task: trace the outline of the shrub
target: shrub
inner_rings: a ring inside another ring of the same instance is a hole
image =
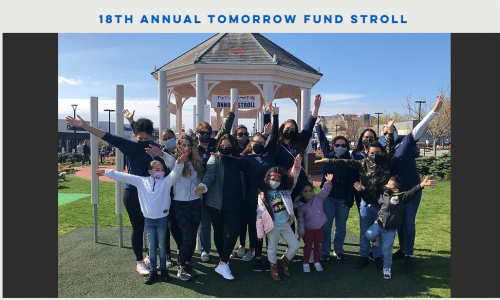
[[[439,179],[451,179],[451,152],[447,152],[437,157],[435,156],[430,156],[418,158],[416,160],[416,164],[418,172],[421,178],[428,176],[432,179],[434,178]]]

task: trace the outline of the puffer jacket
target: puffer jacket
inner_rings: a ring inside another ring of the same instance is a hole
[[[299,237],[303,237],[305,233],[305,230],[313,230],[321,228],[327,221],[327,217],[323,209],[323,205],[324,201],[328,196],[332,188],[332,182],[325,182],[324,186],[320,192],[312,197],[309,202],[305,203],[298,208],[297,216],[298,224],[298,231]]]
[[[263,193],[261,192],[258,197],[257,215],[256,224],[257,232],[257,236],[259,239],[264,238],[266,234],[270,232],[274,227],[273,219],[264,204],[265,198]],[[293,204],[291,194],[297,182],[297,179],[300,173],[301,168],[296,168],[292,167],[289,172],[292,177],[294,182],[292,187],[288,190],[281,190],[280,192],[285,206],[290,217],[289,221],[291,225],[294,219],[294,215]]]

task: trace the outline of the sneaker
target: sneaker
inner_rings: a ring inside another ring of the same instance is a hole
[[[344,260],[346,259],[346,255],[343,253],[339,253],[341,254],[336,254],[337,261],[338,260]]]
[[[316,263],[314,263],[314,265],[316,269],[316,271],[323,271],[323,269],[320,263],[318,262]]]
[[[400,259],[404,259],[405,257],[405,256],[404,252],[400,249],[398,251],[393,254],[393,260]]]
[[[198,275],[198,274],[191,265],[192,264],[186,264],[186,266],[184,268],[185,272],[186,272],[191,275],[192,279],[193,278]]]
[[[323,261],[329,261],[329,255],[321,255],[320,260]]]
[[[310,258],[309,259],[309,263],[314,263],[314,256],[313,249],[311,249]]]
[[[251,261],[255,256],[255,250],[254,252],[248,251],[242,258],[243,261]]]
[[[171,280],[171,278],[168,272],[167,273],[167,269],[164,269],[160,270],[160,276],[163,281],[167,282]]]
[[[209,262],[210,260],[209,254],[205,252],[202,252],[201,257],[201,261],[204,262]]]
[[[166,259],[166,267],[167,269],[172,267],[174,266],[174,262],[173,264],[172,260],[168,259],[167,261]]]
[[[391,269],[389,268],[383,268],[383,275],[384,279],[391,279]]]
[[[245,247],[240,247],[236,253],[236,256],[240,258],[243,258],[246,252],[246,251]]]
[[[410,256],[405,256],[404,261],[404,270],[408,272],[414,271],[413,270],[413,264],[412,257]]]
[[[150,270],[150,261],[149,257],[147,257],[143,259],[143,261],[145,264],[148,270],[149,268]]]
[[[237,252],[234,252],[234,251],[230,254],[230,258],[236,258],[237,256]]]
[[[150,272],[146,277],[143,284],[150,285],[157,281],[158,279],[158,275],[156,271],[154,272]]]
[[[137,263],[136,271],[142,276],[147,276],[150,272],[148,268],[147,268],[145,263],[143,262],[145,261],[141,261],[138,265]]]
[[[260,259],[255,259],[254,268],[252,269],[256,272],[260,272],[265,270],[264,269],[262,258]]]
[[[375,265],[378,270],[382,270],[383,268],[383,261],[382,257],[378,257],[374,259],[375,261]]]
[[[223,265],[219,263],[219,264],[215,269],[216,272],[222,275],[225,279],[229,280],[233,280],[234,278],[234,276],[232,275],[228,265],[227,264]]]
[[[364,257],[360,257],[357,264],[357,268],[360,269],[361,269],[367,265],[368,265],[369,261],[368,258]]]
[[[303,264],[303,272],[310,272],[310,264]]]
[[[181,279],[183,281],[187,281],[192,279],[192,278],[191,274],[187,273],[185,270],[186,267],[182,268],[179,268],[177,273],[177,277]]]

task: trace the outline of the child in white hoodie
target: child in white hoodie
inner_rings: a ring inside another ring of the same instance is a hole
[[[182,155],[177,161],[174,167],[168,176],[164,176],[165,173],[162,165],[159,161],[153,160],[148,167],[148,172],[151,176],[147,177],[143,177],[115,171],[110,169],[104,170],[97,170],[96,173],[99,177],[105,175],[114,180],[134,185],[137,189],[141,210],[145,218],[145,228],[147,233],[150,262],[150,272],[145,280],[145,284],[151,284],[158,280],[157,267],[157,249],[159,246],[160,266],[162,280],[169,281],[170,279],[166,269],[166,250],[165,246],[166,242],[167,218],[170,207],[170,189],[182,172],[186,155]]]

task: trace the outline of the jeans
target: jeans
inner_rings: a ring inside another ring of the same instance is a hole
[[[413,198],[409,203],[405,204],[403,212],[402,220],[400,229],[397,230],[398,234],[400,249],[408,256],[413,256],[415,238],[416,234],[415,224],[415,220],[417,212],[421,199],[422,194],[421,192]]]
[[[370,242],[366,236],[366,232],[369,227],[376,221],[378,217],[378,212],[381,206],[372,204],[371,205],[367,204],[363,199],[360,204],[360,233],[359,240],[360,247],[359,251],[360,257],[368,258],[370,250]],[[373,254],[374,258],[382,257],[381,247],[373,247]]]
[[[324,226],[323,241],[321,251],[321,255],[329,255],[331,250],[331,237],[332,225],[335,218],[335,227],[333,243],[334,245],[334,252],[338,254],[343,254],[344,252],[343,246],[346,235],[346,221],[347,221],[350,209],[345,209],[343,206],[346,199],[338,199],[330,197],[325,199],[323,206],[324,211],[327,217],[327,221]]]
[[[209,213],[205,204],[203,204],[203,208],[202,217],[198,232],[198,236],[200,241],[201,247],[201,253],[205,252],[209,254],[211,250],[211,218]]]
[[[82,167],[85,163],[85,161],[88,161],[90,165],[90,159],[88,154],[84,154],[82,157]]]
[[[276,257],[277,253],[277,247],[281,236],[285,241],[288,247],[284,255],[291,261],[300,247],[299,243],[289,224],[290,223],[283,223],[281,224],[274,224],[273,228],[267,235],[269,244],[267,245],[267,249],[268,259],[270,263],[277,264],[277,259]]]
[[[376,221],[373,225],[368,228],[366,232],[366,236],[369,240],[374,241],[379,234],[379,246],[374,248],[381,248],[382,253],[384,262],[383,263],[383,268],[391,268],[392,262],[392,250],[396,233],[396,229],[388,230],[382,228]]]
[[[150,272],[156,272],[157,264],[157,248],[159,248],[160,265],[160,269],[166,269],[166,242],[167,220],[166,216],[159,219],[153,219],[145,218],[145,227],[147,235],[148,241],[148,245],[150,261]]]

